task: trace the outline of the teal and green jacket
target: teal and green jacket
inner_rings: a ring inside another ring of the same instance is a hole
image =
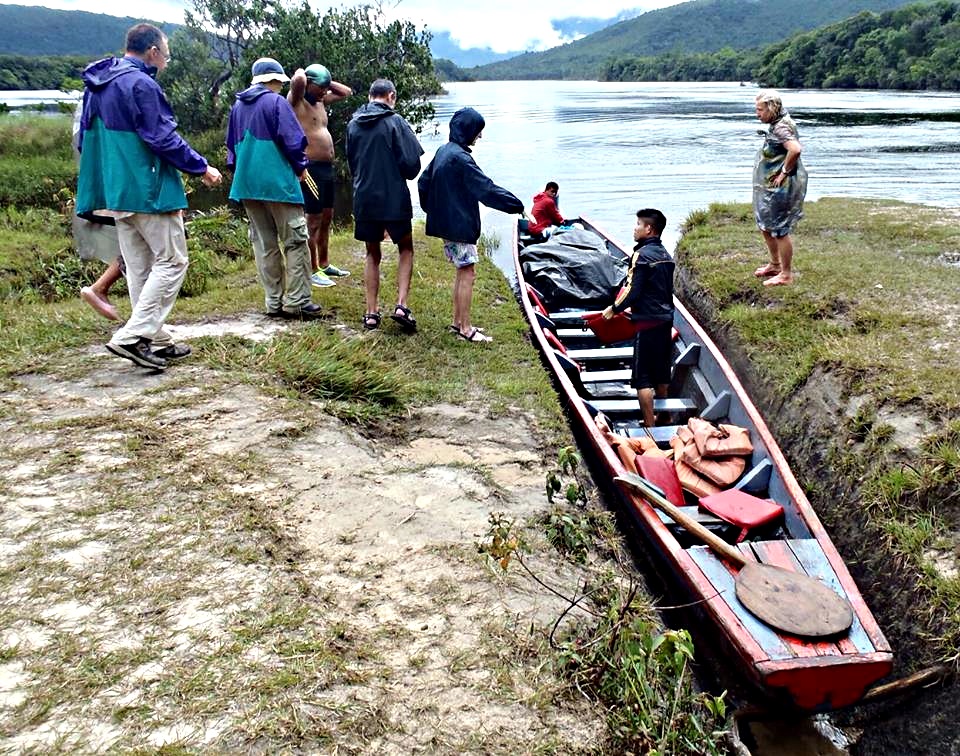
[[[135,57],[114,58],[110,57],[91,63],[83,73],[85,88],[78,143],[81,154],[75,212],[82,213],[100,209],[155,214],[170,212],[188,207],[179,171],[195,175],[204,175],[208,164],[178,133],[172,110],[161,88],[154,80],[156,70]]]
[[[304,153],[307,139],[293,109],[285,98],[260,83],[237,94],[229,118],[226,141],[227,149],[227,166],[235,171],[229,195],[234,201],[253,200],[299,204],[304,203],[299,178],[308,163]]]

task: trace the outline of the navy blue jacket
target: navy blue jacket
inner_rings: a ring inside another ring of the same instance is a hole
[[[455,113],[450,122],[450,141],[441,147],[418,181],[420,204],[427,216],[426,225],[427,235],[455,241],[475,244],[480,237],[481,227],[478,203],[510,214],[523,212],[523,202],[514,195],[491,181],[477,165],[472,156],[469,147],[486,124],[480,113],[471,108],[463,108]]]
[[[375,101],[364,105],[355,112],[347,127],[346,151],[349,167],[353,180],[353,214],[357,220],[390,221],[412,219],[412,203],[406,182],[415,178],[420,170],[420,156],[423,150],[408,123],[386,104]]]
[[[672,322],[674,315],[673,294],[674,260],[663,246],[659,237],[649,237],[637,243],[632,256],[625,286],[613,305],[614,312],[619,313],[629,307],[631,310],[630,321],[661,321]]]

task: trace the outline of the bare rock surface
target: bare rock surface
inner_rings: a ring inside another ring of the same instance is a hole
[[[101,367],[75,380],[24,374],[0,400],[0,425],[5,451],[0,460],[0,725],[5,752],[92,752],[178,746],[188,750],[394,754],[584,752],[598,747],[604,732],[603,713],[572,694],[538,657],[550,625],[566,605],[515,574],[495,575],[476,551],[491,512],[503,511],[527,525],[546,508],[543,461],[534,446],[532,420],[518,413],[493,418],[480,407],[434,406],[411,415],[405,437],[368,438],[324,413],[322,404],[279,398],[190,362],[154,376],[104,355]],[[570,593],[582,575],[543,547],[530,562],[543,576]],[[257,324],[241,324],[247,337]]]

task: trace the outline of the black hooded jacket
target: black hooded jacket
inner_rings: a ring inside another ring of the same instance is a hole
[[[523,212],[523,203],[515,195],[493,183],[479,168],[470,153],[469,146],[486,125],[481,115],[473,108],[462,108],[451,117],[449,142],[441,147],[418,181],[420,204],[427,216],[426,225],[427,235],[464,243],[476,243],[480,235],[481,227],[478,203],[510,214]]]
[[[629,307],[631,311],[630,318],[632,322],[653,321],[672,322],[674,317],[673,292],[673,283],[675,264],[672,257],[663,246],[659,237],[654,236],[640,240],[634,248],[625,285],[617,297],[612,310],[617,314]]]
[[[353,183],[353,212],[356,219],[381,221],[408,220],[412,218],[412,203],[406,182],[415,178],[420,170],[420,156],[423,150],[408,123],[386,104],[375,101],[364,105],[355,112],[347,128],[346,152]]]

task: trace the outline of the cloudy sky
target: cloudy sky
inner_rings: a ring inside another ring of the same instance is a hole
[[[594,0],[586,4],[581,0],[550,0],[546,3],[526,2],[522,0],[397,0],[384,2],[384,9],[393,17],[402,17],[427,26],[434,32],[448,31],[462,48],[489,47],[498,52],[532,49],[545,49],[561,43],[549,20],[577,16],[611,18],[624,9],[650,10],[675,4],[681,0]],[[183,22],[183,8],[190,4],[175,0],[141,0],[134,4],[120,0],[43,0],[39,2],[11,0],[19,4],[35,5],[68,10],[78,10],[122,16],[140,15],[153,20]],[[316,0],[310,0],[313,7],[319,9],[328,5]],[[351,4],[349,0],[332,5],[338,7]]]

